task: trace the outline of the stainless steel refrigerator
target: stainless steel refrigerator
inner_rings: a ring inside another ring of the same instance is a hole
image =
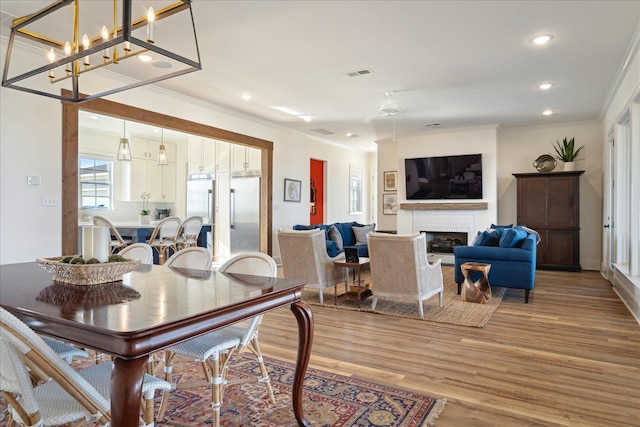
[[[187,217],[195,216],[199,216],[203,217],[203,222],[212,225],[212,232],[208,233],[207,240],[208,250],[213,254],[213,235],[215,212],[215,178],[214,174],[191,174],[187,182],[187,199],[186,213]]]
[[[260,176],[240,176],[236,177],[232,176],[230,181],[230,250],[232,255],[244,252],[259,251],[260,247],[259,240],[260,200]]]

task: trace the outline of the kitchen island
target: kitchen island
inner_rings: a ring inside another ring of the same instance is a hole
[[[140,224],[139,221],[112,221],[113,226],[117,229],[123,239],[129,243],[143,243],[149,240],[156,226],[161,220],[152,221],[148,224]],[[208,237],[212,231],[212,224],[203,224],[197,239],[197,245],[201,247],[208,248],[212,251],[213,237],[210,241]],[[79,243],[78,247],[82,249],[82,226],[92,226],[93,222],[80,222],[78,226],[79,230],[78,237]],[[158,264],[158,255],[154,250],[154,264]]]

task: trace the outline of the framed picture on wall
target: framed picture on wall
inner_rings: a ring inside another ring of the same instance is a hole
[[[383,194],[383,214],[389,215],[393,215],[397,214],[397,193],[391,194]]]
[[[397,171],[385,171],[383,173],[384,187],[384,191],[397,191]]]
[[[284,201],[295,202],[301,202],[301,181],[292,179],[284,178]]]

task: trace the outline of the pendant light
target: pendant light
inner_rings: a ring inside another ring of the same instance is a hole
[[[168,79],[202,69],[191,4],[193,0],[184,0],[157,2],[156,10],[146,7],[148,0],[115,0],[102,2],[82,0],[56,0],[39,11],[31,11],[27,15],[13,19],[5,58],[6,62],[2,79],[2,86],[66,101],[78,103]],[[103,81],[95,70],[117,75],[112,81]],[[153,58],[155,67],[151,67],[138,60],[144,55]],[[41,1],[20,3],[48,3]],[[93,32],[85,34],[80,30]]]
[[[164,144],[164,129],[162,129],[161,143],[159,148],[157,161],[157,165],[160,166],[164,166],[168,165],[168,162],[166,148]]]
[[[126,136],[126,120],[123,120],[123,136],[120,140],[117,157],[117,160],[122,161],[131,161],[131,152],[129,142]]]

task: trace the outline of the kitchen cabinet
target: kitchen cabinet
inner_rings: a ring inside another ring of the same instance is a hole
[[[217,141],[210,139],[193,136],[189,136],[189,174],[214,173],[216,168],[215,155]]]
[[[536,230],[540,235],[541,239],[537,248],[537,268],[544,269],[574,271],[580,271],[580,229],[579,206],[579,180],[584,171],[573,172],[537,173],[523,173],[513,174],[517,181],[517,223]]]
[[[258,149],[237,144],[232,144],[231,161],[231,172],[242,172],[247,173],[251,172],[259,174],[261,167],[261,150]]]
[[[130,188],[130,201],[139,201],[141,192],[151,192],[150,202],[175,202],[177,181],[176,168],[177,148],[175,144],[165,142],[169,164],[164,166],[159,166],[156,164],[160,144],[160,140],[149,140],[141,138],[133,137],[130,140],[132,159],[130,163],[130,172],[129,176]]]
[[[222,141],[216,141],[215,155],[216,163],[216,172],[226,172],[230,171],[231,145],[230,143]]]

